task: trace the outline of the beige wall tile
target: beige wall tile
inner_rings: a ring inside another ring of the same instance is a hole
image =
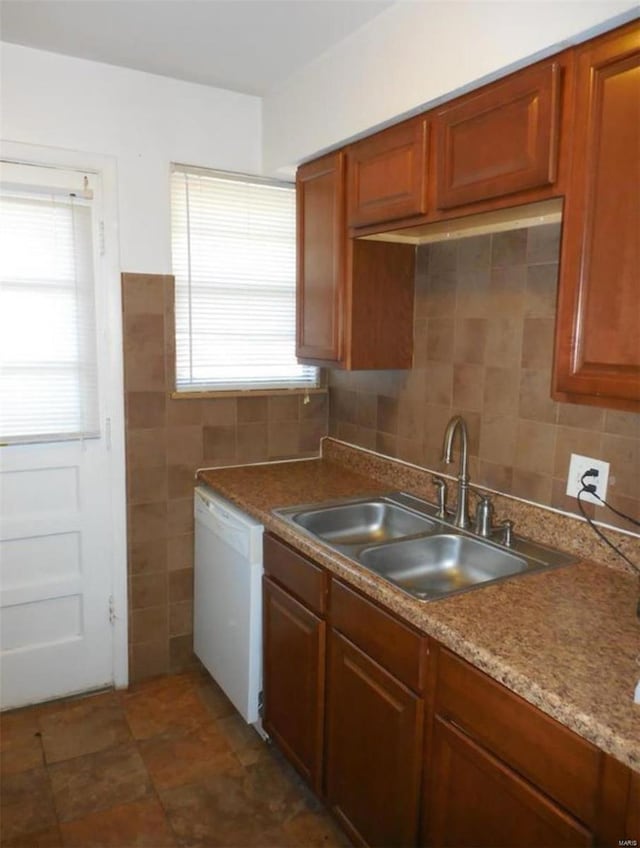
[[[141,392],[126,392],[126,425],[128,429],[145,428],[163,428],[166,424],[166,395],[164,391],[152,392],[145,391]]]
[[[129,475],[142,469],[162,467],[166,467],[166,461],[167,444],[165,427],[140,430],[129,430],[127,434],[127,468]]]
[[[128,503],[133,504],[163,502],[167,500],[167,470],[163,467],[157,468],[141,468],[128,475]]]
[[[144,642],[152,641],[159,638],[168,638],[169,633],[168,626],[168,609],[165,602],[161,605],[149,607],[142,609],[133,609],[131,619],[132,624],[131,643],[134,644]]]
[[[203,426],[203,465],[217,465],[230,464],[236,461],[236,426],[214,426]]]
[[[509,415],[518,415],[520,387],[520,370],[513,368],[501,368],[490,366],[485,369],[484,380],[483,408],[489,413]]]
[[[388,434],[397,434],[398,424],[398,401],[394,398],[382,396],[378,396],[377,407],[377,429]]]
[[[452,402],[455,407],[476,411],[481,410],[483,405],[484,382],[485,370],[483,366],[463,363],[454,364]]]
[[[263,461],[267,459],[268,455],[268,426],[265,420],[260,422],[244,423],[239,423],[237,429],[237,461],[240,463],[247,463]]]
[[[482,364],[485,360],[485,353],[488,335],[488,320],[483,318],[466,318],[455,321],[454,362]]]
[[[162,572],[134,575],[130,579],[130,589],[131,593],[130,602],[130,607],[132,611],[152,607],[166,606],[168,599],[168,582],[167,571]]]
[[[148,541],[129,544],[129,570],[132,575],[152,572],[167,571],[167,541],[164,539],[152,539]]]
[[[170,603],[168,608],[169,612],[169,635],[172,636],[192,634],[193,630],[193,602],[189,600],[174,603]]]
[[[556,428],[552,425],[539,422],[521,420],[518,425],[515,462],[513,467],[523,470],[552,475],[554,467],[554,459],[556,436]]]
[[[122,276],[123,310],[125,314],[149,313],[164,314],[164,275],[152,275],[125,273]]]
[[[135,682],[169,672],[169,641],[163,637],[153,641],[131,645],[129,673],[131,682]]]
[[[193,652],[193,639],[191,635],[172,636],[169,641],[169,664],[171,673],[178,673],[198,666],[198,661]]]
[[[289,421],[297,421],[299,418],[299,405],[297,396],[273,396],[268,398],[268,420],[272,422]]]
[[[425,331],[426,335],[426,361],[434,361],[451,362],[453,354],[455,333],[455,325],[453,319],[449,318],[433,318],[426,321]]]
[[[202,400],[202,421],[204,425],[227,426],[235,426],[237,421],[237,402],[236,398],[216,398]]]
[[[521,418],[541,421],[547,423],[555,423],[557,417],[559,404],[555,403],[550,396],[550,373],[545,370],[533,370],[523,369],[520,373],[520,387],[518,413]]]
[[[300,431],[300,424],[297,422],[281,422],[280,424],[268,424],[268,455],[269,459],[277,459],[289,457],[294,457],[299,453]]]
[[[525,318],[523,323],[522,352],[521,363],[523,368],[532,369],[545,369],[550,371],[553,357],[554,333],[554,319],[548,318]]]
[[[201,466],[203,458],[203,427],[199,424],[190,424],[192,425],[172,426],[167,427],[167,460],[169,465],[192,465],[196,467]]]
[[[256,397],[252,398],[238,398],[237,405],[237,409],[238,423],[263,422],[267,421],[268,417],[268,399],[265,397]]]
[[[167,538],[167,502],[146,504],[130,505],[128,509],[129,519],[129,538],[132,543],[143,542]]]
[[[522,229],[518,230],[512,230],[493,234],[491,248],[491,264],[495,266],[524,264],[526,260],[527,246],[527,230]]]
[[[169,539],[166,544],[167,548],[167,566],[169,570],[192,569],[194,564],[194,541],[192,532],[180,536]]]
[[[166,505],[166,517],[167,521],[166,530],[166,534],[167,538],[172,538],[184,535],[193,532],[193,497],[169,500]]]
[[[595,458],[602,458],[602,435],[596,431],[579,429],[574,427],[557,426],[556,431],[556,442],[553,473],[555,478],[567,478],[571,453],[574,453]]]
[[[196,465],[189,465],[180,464],[176,465],[169,465],[167,470],[168,484],[168,499],[184,498],[192,496],[195,483],[195,477]]]
[[[193,425],[202,423],[202,400],[189,398],[169,398],[167,405],[167,422],[169,426]]]
[[[168,572],[169,586],[169,604],[185,601],[191,601],[193,598],[193,577],[194,573],[192,569],[183,569],[175,571]]]
[[[513,472],[511,493],[515,496],[537,503],[549,503],[551,499],[552,485],[552,479],[550,475],[547,475],[515,468]]]

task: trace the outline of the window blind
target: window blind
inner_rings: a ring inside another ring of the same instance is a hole
[[[176,386],[178,391],[189,391],[312,387],[317,385],[317,369],[297,364],[295,356],[295,190],[290,184],[271,183],[252,178],[174,166],[172,173],[172,250],[175,281],[176,363]]]
[[[53,441],[99,435],[94,299],[94,270],[91,201],[83,197],[82,174],[68,174],[69,184],[75,185],[77,193],[64,187],[60,172],[55,173],[54,185],[49,189],[45,186],[49,170],[33,166],[2,163],[0,190],[0,440],[9,443]]]

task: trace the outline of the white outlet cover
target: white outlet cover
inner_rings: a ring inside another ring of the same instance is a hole
[[[592,468],[597,469],[599,473],[597,477],[589,477],[584,483],[595,485],[597,493],[602,500],[606,500],[610,464],[604,461],[576,454],[571,454],[566,493],[570,496],[577,497],[578,493],[582,487],[581,478],[586,471]],[[601,502],[592,494],[584,492],[579,500],[602,506]]]

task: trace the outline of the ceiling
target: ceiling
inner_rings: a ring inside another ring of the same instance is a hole
[[[315,58],[359,28],[393,4],[394,0],[1,0],[1,40],[45,50],[256,95],[263,95]]]

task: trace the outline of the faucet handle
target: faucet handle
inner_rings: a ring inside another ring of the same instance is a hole
[[[514,521],[506,519],[502,522],[497,529],[504,531],[503,532],[503,536],[502,543],[507,547],[512,547],[512,540]]]
[[[491,535],[492,529],[494,509],[491,501],[489,495],[482,495],[480,498],[476,513],[475,526],[475,533],[483,537],[487,538]]]
[[[447,485],[446,481],[441,477],[434,475],[431,479],[432,483],[437,487],[437,500],[438,510],[436,516],[439,518],[446,518]]]

